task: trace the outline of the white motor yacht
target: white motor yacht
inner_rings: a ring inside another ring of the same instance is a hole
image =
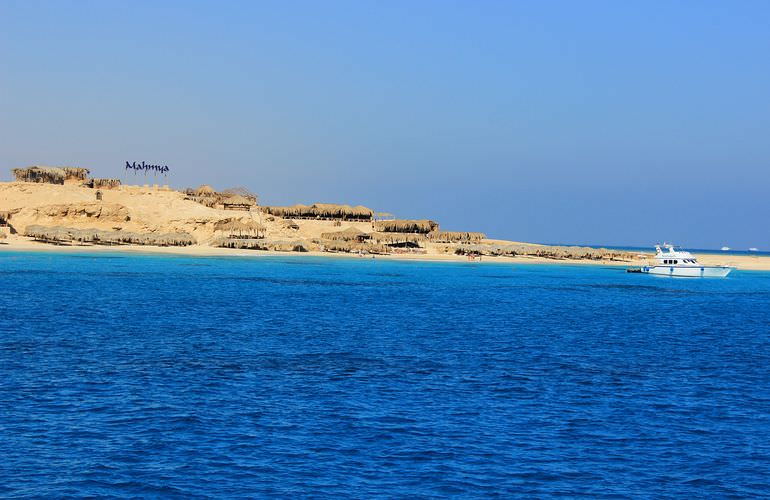
[[[666,251],[661,250],[661,245],[656,245],[655,264],[641,267],[641,272],[658,275],[682,277],[726,277],[734,268],[727,266],[709,266],[700,264],[697,260],[691,253],[676,248],[672,244],[662,244]]]

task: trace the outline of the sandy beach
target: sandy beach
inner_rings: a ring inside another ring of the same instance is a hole
[[[134,245],[108,246],[94,245],[53,245],[34,241],[29,238],[14,235],[0,242],[0,252],[21,251],[75,253],[89,252],[102,253],[110,253],[119,252],[168,255],[238,257],[256,258],[271,256],[293,257],[312,256],[331,258],[360,259],[369,258],[391,260],[449,262],[476,264],[536,264],[583,265],[629,267],[644,265],[647,260],[641,259],[626,262],[605,260],[552,259],[530,256],[507,257],[503,256],[485,256],[480,259],[470,260],[464,256],[449,254],[430,253],[422,254],[399,254],[368,256],[314,251],[306,252],[288,252],[241,250],[198,245],[183,247],[165,247]],[[693,254],[703,263],[709,265],[729,265],[742,270],[770,271],[770,257],[762,256],[746,256],[703,254]]]

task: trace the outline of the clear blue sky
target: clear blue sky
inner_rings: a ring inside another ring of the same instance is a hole
[[[543,242],[648,245],[664,238],[692,247],[770,247],[770,2],[424,1],[128,2],[106,1],[41,2],[0,0],[0,179],[10,179],[8,168],[33,164],[73,164],[89,167],[97,177],[124,176],[125,160],[164,163],[173,169],[167,183],[180,187],[209,183],[218,188],[243,185],[259,194],[264,205],[319,201],[363,204],[401,216],[434,218],[446,229],[483,231],[494,237]]]

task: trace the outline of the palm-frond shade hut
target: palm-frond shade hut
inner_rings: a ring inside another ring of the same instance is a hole
[[[249,211],[251,207],[255,205],[255,201],[240,195],[230,195],[232,196],[223,197],[221,201],[224,209],[227,210],[240,210]]]
[[[215,222],[214,227],[215,231],[219,231],[229,234],[231,238],[236,237],[251,237],[255,235],[259,238],[264,236],[265,228],[260,224],[254,221],[241,221],[237,219],[226,219]]]
[[[431,220],[397,220],[379,220],[374,222],[375,231],[382,232],[415,233],[426,234],[432,231],[438,231],[439,224]]]
[[[282,223],[282,227],[286,229],[296,230],[300,229],[299,225],[293,220],[289,219],[286,219],[281,221]]]
[[[12,172],[16,181],[40,183],[63,184],[67,181],[81,181],[86,180],[89,173],[89,169],[74,167],[56,167],[32,166],[25,168],[13,168]]]
[[[369,242],[339,241],[327,241],[322,242],[324,251],[330,252],[377,254],[386,254],[390,252],[390,248],[385,245]]]
[[[111,178],[92,178],[85,183],[86,186],[96,189],[112,189],[117,188],[121,185],[121,181],[119,179]]]
[[[386,245],[395,248],[420,248],[427,240],[426,235],[417,233],[378,232],[370,233],[371,240],[372,242]]]
[[[326,240],[341,241],[363,241],[370,238],[370,235],[354,227],[349,227],[344,230],[336,232],[327,232],[321,234],[321,238]]]
[[[486,238],[486,234],[479,232],[470,232],[448,231],[434,231],[429,233],[428,232],[428,237],[432,242],[441,243],[476,243]]]
[[[309,206],[300,204],[289,206],[266,206],[262,208],[266,213],[284,218],[305,219],[342,220],[357,221],[371,221],[374,213],[371,209],[363,206],[355,206],[336,204],[317,203]]]
[[[75,181],[83,181],[87,179],[90,172],[89,169],[78,167],[61,167],[64,172],[65,176],[65,182],[70,180]]]

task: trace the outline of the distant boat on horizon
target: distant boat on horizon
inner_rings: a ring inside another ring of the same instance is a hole
[[[731,248],[726,246],[724,246],[722,247],[721,248],[722,251],[727,251],[731,250]]]

